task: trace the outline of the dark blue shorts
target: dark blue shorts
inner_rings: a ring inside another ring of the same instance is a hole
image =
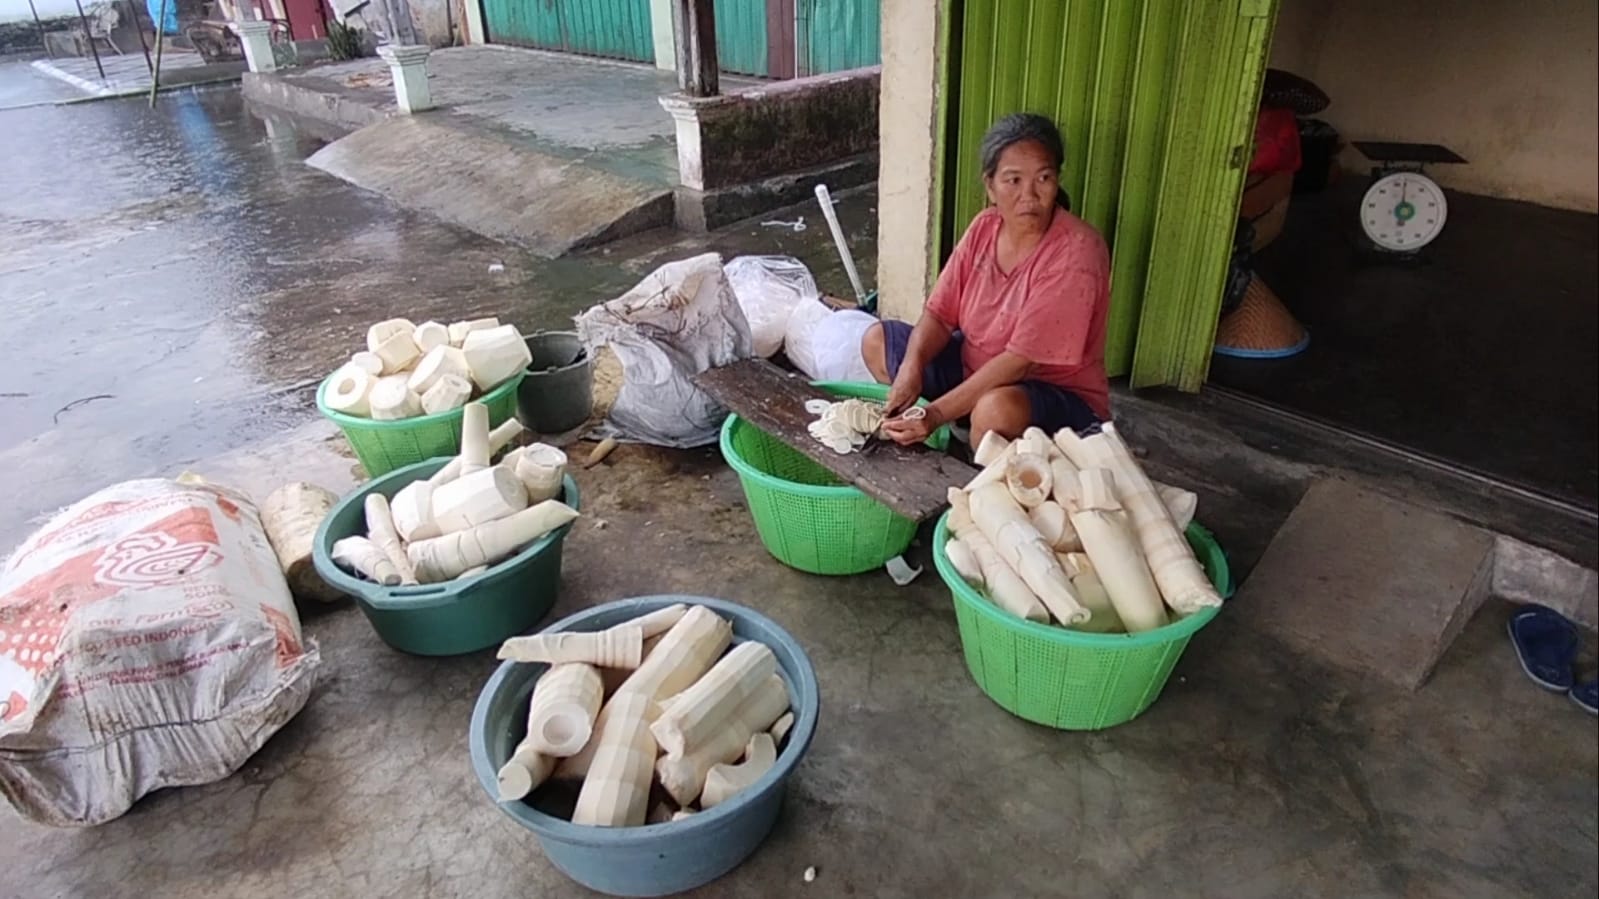
[[[1084,400],[1074,393],[1057,385],[1037,380],[1026,380],[1017,384],[1026,394],[1030,405],[1032,424],[1052,434],[1062,428],[1069,427],[1080,433],[1088,431],[1101,422]],[[957,331],[946,346],[926,367],[923,374],[923,398],[934,401],[964,381],[964,368],[961,356],[962,336]],[[885,359],[890,380],[897,374],[904,357],[912,330],[911,324],[885,319],[882,323],[885,345]]]

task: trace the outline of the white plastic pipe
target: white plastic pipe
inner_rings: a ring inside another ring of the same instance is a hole
[[[865,302],[866,292],[836,214],[833,201],[825,184],[818,184],[815,188],[815,193],[829,227],[858,302]]]

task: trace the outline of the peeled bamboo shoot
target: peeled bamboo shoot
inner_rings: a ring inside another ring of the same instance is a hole
[[[971,497],[971,514],[978,529],[1028,586],[1056,620],[1068,626],[1087,620],[1090,612],[1081,606],[1071,588],[1070,581],[1047,544],[1003,484],[990,484],[975,491]]]
[[[641,629],[634,625],[592,632],[562,632],[513,637],[503,642],[497,654],[498,659],[525,663],[538,662],[555,664],[582,663],[603,667],[636,669],[641,664],[643,639]]]
[[[367,333],[366,341],[368,351],[377,353],[377,347],[395,335],[404,333],[408,336],[414,332],[416,326],[410,320],[402,318],[396,318],[378,322],[370,326]]]
[[[499,327],[500,323],[498,319],[492,317],[452,323],[448,326],[449,343],[458,348],[463,344],[467,335],[473,331]]]
[[[330,555],[333,561],[348,570],[354,571],[383,586],[395,586],[401,583],[400,573],[379,548],[367,538],[358,536],[341,538],[333,544]]]
[[[438,537],[411,543],[406,549],[418,576],[424,584],[448,580],[473,567],[494,564],[577,518],[578,512],[555,500],[549,500],[523,510],[511,516]]]
[[[722,729],[741,703],[776,671],[776,659],[770,648],[759,642],[749,641],[737,645],[679,697],[674,699],[670,710],[664,712],[652,725],[652,731],[660,747],[669,754],[680,755],[707,740]]]
[[[1085,469],[1079,473],[1079,497],[1070,510],[1072,519],[1093,566],[1128,632],[1138,633],[1166,625],[1167,618],[1161,596],[1126,515],[1117,500],[1111,471],[1103,469]]]
[[[395,332],[375,346],[369,347],[370,351],[379,356],[383,363],[383,374],[388,375],[397,375],[410,369],[420,357],[420,351],[409,332]]]
[[[445,343],[427,351],[416,364],[408,377],[408,386],[415,393],[423,395],[442,378],[449,375],[465,378],[469,377],[469,369],[462,351]]]
[[[530,501],[536,502],[555,497],[561,494],[567,466],[567,455],[558,448],[541,443],[534,443],[524,448],[515,461],[514,471],[526,490]]]
[[[386,497],[376,492],[367,495],[364,501],[364,510],[369,539],[382,551],[400,575],[402,585],[416,584],[417,580],[393,521],[390,505]]]
[[[497,775],[498,797],[501,802],[518,800],[526,796],[547,779],[555,769],[556,761],[553,757],[540,753],[523,743],[518,746],[511,758],[499,770]]]
[[[1011,441],[996,431],[991,430],[984,434],[973,454],[973,462],[980,467],[986,467],[998,459],[1010,445]]]
[[[305,482],[290,482],[273,491],[260,505],[260,515],[263,528],[293,594],[299,598],[330,602],[340,599],[342,594],[328,585],[316,571],[313,562],[315,537],[321,522],[338,502],[338,497],[324,488]]]
[[[414,481],[397,491],[390,501],[390,512],[396,531],[404,541],[409,542],[437,537],[442,533],[434,522],[432,508],[433,485],[427,480]]]
[[[471,396],[472,386],[467,377],[451,374],[445,374],[436,379],[430,387],[419,398],[425,414],[436,414],[464,406]]]
[[[325,405],[333,411],[352,416],[370,417],[370,395],[378,379],[363,368],[351,364],[341,367],[331,376],[323,398]]]
[[[966,493],[956,488],[949,488],[951,510],[948,521],[950,528],[976,559],[986,594],[997,606],[1025,620],[1048,622],[1049,613],[1033,591],[1015,570],[1006,562],[973,520],[970,511],[970,499]]]
[[[466,335],[461,347],[470,368],[472,379],[480,390],[488,391],[524,369],[531,360],[531,353],[523,337],[513,325],[503,325],[498,327],[472,331]]]
[[[712,766],[737,760],[755,733],[768,730],[789,709],[789,696],[781,678],[773,675],[742,703],[723,729],[707,741],[680,757],[665,755],[657,761],[655,767],[662,785],[679,805],[686,806],[698,799],[704,787],[706,777]]]
[[[1057,555],[1072,581],[1074,589],[1083,605],[1090,610],[1091,616],[1088,621],[1077,625],[1077,629],[1088,632],[1109,633],[1123,633],[1126,629],[1096,571],[1086,553],[1072,552]]]
[[[382,376],[384,367],[382,358],[372,351],[361,351],[352,355],[349,364],[365,371],[374,378]]]
[[[434,525],[445,535],[508,517],[528,507],[527,497],[521,482],[511,472],[497,466],[468,473],[433,490],[431,509]]]
[[[406,376],[399,374],[382,377],[372,386],[368,401],[370,409],[370,417],[375,420],[396,420],[414,417],[421,414],[420,398],[408,389]]]
[[[646,819],[647,805],[657,748],[649,727],[650,711],[653,701],[646,695],[623,691],[612,697],[608,705],[610,712],[596,738],[596,751],[580,791],[572,819],[573,824],[593,826],[642,826]]]
[[[460,476],[464,477],[489,467],[492,456],[488,409],[483,402],[468,403],[463,409],[461,446],[459,457],[461,461]]]
[[[793,725],[795,720],[794,712],[790,711],[785,713],[774,722],[769,731],[773,738],[775,744],[781,746]]]
[[[513,416],[492,429],[489,434],[489,452],[490,458],[525,430],[524,426]],[[435,487],[460,477],[462,464],[460,456],[456,456],[428,479]]]
[[[1007,464],[1004,478],[1006,486],[1014,500],[1024,509],[1036,508],[1050,498],[1052,487],[1052,475],[1047,455],[1027,451],[1012,454]]]
[[[598,670],[589,664],[556,664],[539,678],[530,700],[529,709],[527,743],[539,752],[555,757],[570,756],[581,750],[591,737],[594,724],[603,703],[603,688]]]
[[[702,809],[710,809],[726,801],[737,793],[751,786],[775,764],[776,753],[775,744],[770,734],[762,732],[753,735],[747,743],[743,761],[736,765],[724,763],[713,766],[707,774],[705,785],[699,800]]]
[[[682,603],[675,603],[629,620],[617,627],[635,626],[641,629],[645,640],[664,634],[672,628],[688,612],[688,606]]]
[[[1159,497],[1171,516],[1178,531],[1185,531],[1194,518],[1197,510],[1198,497],[1194,492],[1181,488],[1156,482],[1154,486]]]
[[[973,586],[981,589],[984,585],[981,567],[968,545],[957,537],[951,537],[944,547],[945,555],[963,579]]]
[[[424,354],[428,353],[435,348],[441,346],[449,346],[449,332],[447,326],[436,321],[428,321],[416,326],[413,332],[413,341]]]
[[[1029,519],[1054,552],[1070,552],[1080,550],[1081,546],[1065,508],[1055,501],[1047,501],[1028,511]]]

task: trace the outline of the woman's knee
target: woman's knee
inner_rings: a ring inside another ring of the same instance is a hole
[[[979,440],[989,431],[994,431],[1007,438],[1013,440],[1020,436],[1031,423],[1031,406],[1026,393],[1022,388],[1013,385],[989,390],[980,397],[974,407],[971,416],[971,429],[974,442]]]
[[[861,352],[863,361],[875,379],[881,383],[888,383],[890,379],[887,369],[886,343],[883,325],[879,322],[869,327],[863,336],[861,343]]]

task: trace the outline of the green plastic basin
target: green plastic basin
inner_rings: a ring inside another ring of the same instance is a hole
[[[386,587],[349,574],[331,560],[331,547],[338,539],[365,532],[364,501],[373,492],[390,498],[408,483],[431,476],[452,457],[442,457],[411,465],[371,481],[341,499],[319,527],[314,546],[314,567],[329,584],[353,598],[382,640],[400,651],[431,657],[475,652],[532,629],[553,607],[559,588],[563,540],[572,527],[570,523],[542,537],[518,553],[476,575],[441,584]],[[574,509],[580,508],[577,484],[568,475],[561,500]]]

